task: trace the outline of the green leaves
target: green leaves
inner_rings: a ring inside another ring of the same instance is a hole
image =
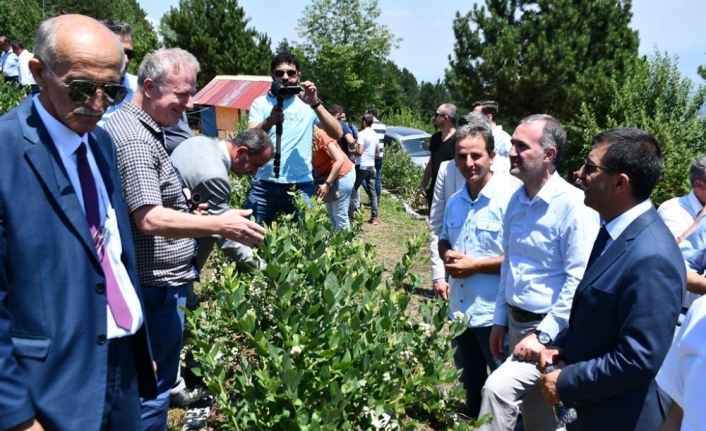
[[[378,265],[374,251],[357,240],[355,230],[334,233],[323,208],[315,203],[310,210],[302,207],[298,222],[287,220],[273,224],[259,252],[268,265],[262,273],[238,274],[226,266],[219,278],[207,286],[204,296],[211,299],[204,308],[188,315],[188,321],[194,332],[195,356],[201,365],[200,369],[226,417],[228,429],[347,430],[393,429],[391,423],[412,430],[414,421],[406,417],[408,412],[420,412],[452,430],[454,426],[440,385],[452,385],[448,393],[458,394],[455,369],[446,369],[444,364],[451,362],[450,338],[456,325],[447,323],[448,307],[441,301],[422,304],[417,316],[408,307],[411,298],[401,284],[414,283],[408,273],[411,257],[423,245],[420,237],[409,242],[407,255],[392,276],[397,282],[383,281],[383,268]]]

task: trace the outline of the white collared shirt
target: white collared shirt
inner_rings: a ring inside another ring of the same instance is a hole
[[[599,218],[597,213],[584,205],[584,193],[568,183],[555,172],[534,198],[530,199],[524,186],[517,191],[511,200],[505,216],[503,246],[505,256],[501,269],[501,279],[493,323],[504,326],[508,325],[508,304],[530,312],[547,315],[538,326],[539,331],[546,332],[554,339],[567,326],[575,289],[583,276],[588,259],[599,229]]]
[[[607,231],[610,237],[606,243],[605,247],[601,254],[602,255],[630,224],[640,216],[649,210],[652,206],[651,200],[647,199],[614,219],[605,225]]]
[[[85,139],[88,160],[99,193],[100,215],[106,229],[105,245],[115,277],[132,315],[133,320],[131,330],[127,331],[117,326],[106,300],[107,318],[107,337],[111,339],[133,334],[139,329],[143,322],[142,308],[135,290],[125,267],[121,260],[122,252],[122,245],[115,212],[111,204],[101,175],[85,135],[81,136],[72,131],[48,113],[39,100],[38,94],[32,100],[59,154],[80,205],[85,211],[81,185],[78,173],[76,150]]]

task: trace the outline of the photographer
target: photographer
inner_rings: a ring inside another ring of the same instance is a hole
[[[301,82],[301,89],[290,87],[297,87],[300,79],[299,60],[290,53],[279,53],[271,61],[271,73],[273,80],[281,85],[277,94],[270,93],[255,100],[250,110],[248,128],[260,128],[269,133],[271,140],[276,141],[276,125],[281,124],[281,146],[279,175],[275,174],[275,160],[271,160],[259,170],[253,181],[245,208],[252,209],[257,221],[271,222],[280,210],[286,213],[293,213],[296,209],[293,203],[293,196],[288,193],[294,187],[308,202],[315,192],[312,174],[312,143],[313,127],[318,124],[331,138],[338,139],[342,134],[340,123],[320,104],[315,85],[309,81]],[[278,102],[282,105],[282,110],[278,106]]]

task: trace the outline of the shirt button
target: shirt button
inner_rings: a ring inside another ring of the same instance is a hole
[[[101,294],[105,292],[106,288],[105,284],[103,283],[98,283],[97,285],[96,283],[95,290],[96,292]]]
[[[107,339],[106,335],[104,334],[102,334],[97,337],[97,344],[102,345],[106,343]]]

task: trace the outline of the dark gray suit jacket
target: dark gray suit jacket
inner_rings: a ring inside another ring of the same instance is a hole
[[[566,428],[572,431],[658,431],[663,418],[663,411],[658,399],[657,386],[654,379],[671,344],[686,285],[685,264],[675,239],[652,207],[631,223],[623,232],[586,271],[574,295],[568,330],[558,337],[555,344],[564,349],[565,360],[569,364],[560,374],[557,382],[559,394],[565,405],[576,408],[578,420]]]

